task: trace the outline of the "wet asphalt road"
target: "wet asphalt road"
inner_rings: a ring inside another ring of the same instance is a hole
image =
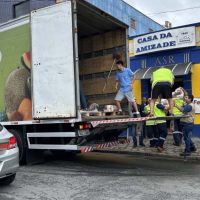
[[[0,188],[0,200],[85,200],[124,200],[128,199],[139,200],[194,200],[200,200],[200,163],[179,161],[149,159],[144,157],[136,157],[125,155],[89,153],[84,155],[84,154],[73,157],[68,157],[68,156],[57,159],[50,155],[45,162],[30,166],[24,166],[20,167],[15,181],[12,185]]]

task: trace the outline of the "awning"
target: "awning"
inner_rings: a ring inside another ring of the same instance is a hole
[[[178,64],[167,66],[164,67],[170,69],[171,69],[175,77],[176,76],[185,75],[189,73],[191,69],[192,64],[191,62],[189,63]],[[136,79],[150,79],[152,75],[153,72],[162,67],[151,67],[149,68],[141,68],[135,71],[134,73],[136,77]]]

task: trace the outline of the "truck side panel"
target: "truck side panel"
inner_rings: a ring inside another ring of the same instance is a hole
[[[29,51],[29,26],[28,22],[19,23],[15,24],[15,23],[8,26],[0,26],[0,76],[1,74],[0,83],[0,121],[19,121],[28,120],[32,118],[32,109],[30,93],[27,80],[30,78],[30,70],[26,66],[24,62],[22,62],[22,56],[24,53]]]

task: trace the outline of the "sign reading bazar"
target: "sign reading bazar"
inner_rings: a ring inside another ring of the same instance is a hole
[[[187,47],[194,46],[196,45],[195,36],[195,28],[193,25],[192,27],[188,27],[163,31],[158,32],[144,35],[134,38],[134,55],[139,55],[153,52],[167,50],[171,49]]]

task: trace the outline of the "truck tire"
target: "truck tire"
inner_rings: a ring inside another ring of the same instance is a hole
[[[1,179],[0,180],[0,185],[3,186],[4,185],[5,186],[10,184],[14,181],[16,174],[16,173],[9,176],[5,177]]]
[[[26,164],[26,148],[23,142],[22,133],[21,135],[19,130],[11,129],[9,129],[8,131],[13,134],[16,138],[17,139],[17,143],[19,150],[19,162],[21,165]]]

